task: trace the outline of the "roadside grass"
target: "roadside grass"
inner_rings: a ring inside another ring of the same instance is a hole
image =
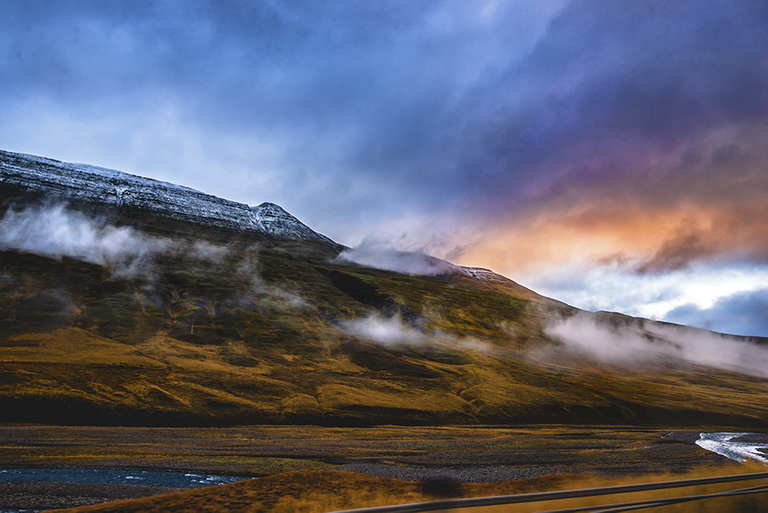
[[[768,478],[733,483],[713,484],[663,490],[628,493],[586,498],[545,501],[533,504],[514,504],[514,512],[532,513],[562,509],[662,499],[672,497],[688,497],[706,495],[755,486],[768,485]],[[712,477],[727,475],[758,473],[765,473],[768,469],[765,465],[753,462],[747,462],[742,464],[732,463],[716,467],[701,467],[682,473],[661,473],[632,478],[612,479],[579,476],[568,480],[565,486],[556,488],[560,490],[594,488]],[[765,492],[761,494],[707,499],[656,507],[649,510],[664,513],[687,513],[696,512],[711,513],[720,512],[749,513],[766,511]],[[494,506],[481,509],[485,513],[497,513],[508,512],[511,506]],[[553,490],[535,490],[537,491],[555,491]]]
[[[142,512],[179,511],[202,512],[299,512],[316,513],[348,509],[423,502],[453,498],[495,496],[561,490],[592,488],[756,472],[765,472],[765,465],[744,464],[710,468],[701,468],[682,474],[658,474],[628,479],[610,479],[564,474],[492,483],[463,483],[454,485],[448,494],[429,493],[428,483],[410,482],[339,471],[316,471],[287,473],[224,485],[140,499],[121,501],[100,505],[60,510],[64,512]],[[599,498],[571,499],[514,505],[514,512],[532,512],[680,496],[708,494],[747,486],[740,483],[730,483],[678,489],[615,495]],[[686,513],[693,511],[712,512],[717,511],[748,512],[760,511],[764,504],[764,497],[757,496],[714,499],[664,507],[657,511]],[[483,507],[482,512],[509,511],[511,506]],[[750,486],[768,483],[768,479],[748,482]]]

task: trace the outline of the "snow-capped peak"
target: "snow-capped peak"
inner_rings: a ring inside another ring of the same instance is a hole
[[[332,245],[337,245],[334,241],[314,231],[284,209],[275,203],[265,202],[257,206],[251,208],[256,218],[264,228],[264,231],[271,236],[290,239],[311,240],[321,242]]]
[[[253,207],[207,194],[187,187],[104,168],[82,164],[73,164],[36,156],[0,150],[0,198],[47,197],[75,204],[103,205],[116,208],[120,211],[139,212],[189,223],[244,232],[257,232],[271,237],[315,241],[334,246],[339,246],[334,241],[315,232],[276,204],[268,203]]]

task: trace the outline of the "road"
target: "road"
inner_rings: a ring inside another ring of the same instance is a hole
[[[768,493],[768,472],[706,478],[679,480],[631,485],[513,495],[505,496],[461,499],[350,510],[346,510],[342,513],[414,513],[432,511],[439,511],[485,513],[508,511],[511,504],[532,503],[541,503],[556,500],[606,496],[620,494],[649,492],[660,490],[760,480],[765,482],[756,486],[749,486],[733,490],[706,494],[670,497],[659,499],[645,499],[641,498],[598,506],[594,505],[542,510],[552,513],[568,513],[598,511],[609,513],[625,511],[724,496],[763,493]]]

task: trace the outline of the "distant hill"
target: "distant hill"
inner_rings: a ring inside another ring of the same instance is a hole
[[[735,337],[610,313],[587,313],[541,295],[489,270],[462,267],[417,254],[362,255],[315,232],[277,205],[268,202],[254,208],[179,186],[95,167],[0,151],[0,402],[1,422],[145,425],[224,425],[266,423],[306,423],[332,425],[489,423],[494,424],[567,423],[588,424],[766,426],[768,381],[759,369],[767,350],[765,339]]]

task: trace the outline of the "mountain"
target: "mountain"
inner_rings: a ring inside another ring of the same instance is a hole
[[[490,270],[462,267],[421,255],[351,250],[314,231],[274,203],[251,207],[176,185],[109,170],[0,151],[0,390],[0,422],[147,425],[223,425],[269,423],[306,423],[332,425],[510,423],[578,423],[583,424],[764,426],[768,419],[765,339],[730,336],[611,313],[582,311],[536,293]]]
[[[273,237],[320,242],[334,248],[342,248],[328,238],[315,232],[277,205],[266,203],[253,207],[200,192],[191,188],[89,165],[65,163],[51,159],[0,150],[0,182],[4,204],[10,204],[46,200],[65,201],[79,208],[89,208],[92,212],[109,213],[126,223],[153,231],[174,221],[173,232],[184,231],[187,226],[252,235],[258,240]]]

